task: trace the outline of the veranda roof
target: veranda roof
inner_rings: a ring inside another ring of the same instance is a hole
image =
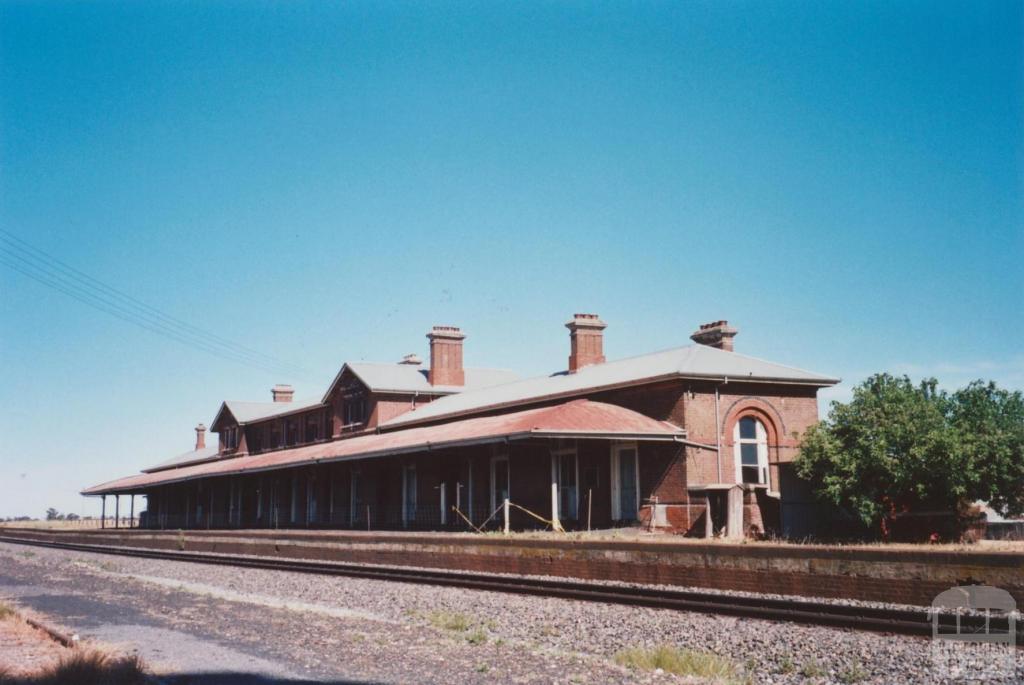
[[[127,477],[85,489],[82,495],[97,495],[139,493],[155,486],[217,476],[266,471],[309,464],[389,456],[452,447],[534,438],[595,438],[633,440],[673,440],[685,438],[685,431],[676,426],[615,405],[580,399],[552,406],[499,415],[467,419],[443,424],[325,442],[248,456],[230,457],[210,462]]]

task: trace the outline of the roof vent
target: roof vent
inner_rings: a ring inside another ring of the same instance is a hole
[[[273,402],[292,402],[294,391],[291,385],[285,384],[277,384],[272,389]]]
[[[414,354],[406,354],[398,363],[401,365],[412,365],[417,366],[422,364],[422,359],[418,355]]]

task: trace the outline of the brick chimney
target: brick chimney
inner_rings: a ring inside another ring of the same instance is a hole
[[[205,448],[205,434],[206,428],[204,424],[200,423],[195,427],[196,437],[196,445],[195,449],[200,450]]]
[[[463,342],[465,335],[458,327],[446,326],[434,326],[427,336],[430,342],[430,368],[428,374],[428,379],[431,385],[443,385],[464,386],[463,355]]]
[[[605,357],[603,353],[603,329],[608,325],[595,314],[576,313],[572,321],[565,324],[570,331],[571,347],[568,370],[573,373],[587,366],[605,362]]]
[[[690,336],[693,341],[699,344],[704,345],[731,352],[734,348],[733,339],[738,333],[737,329],[729,326],[727,321],[720,320],[701,325],[699,329]]]
[[[285,384],[277,384],[272,389],[273,402],[292,402],[294,391],[291,385]]]

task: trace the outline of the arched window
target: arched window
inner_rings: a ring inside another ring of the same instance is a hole
[[[768,484],[768,454],[767,433],[763,424],[752,416],[744,416],[734,426],[734,449],[738,482],[754,484]]]

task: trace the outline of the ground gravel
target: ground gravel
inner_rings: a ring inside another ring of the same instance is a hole
[[[133,558],[37,548],[29,559],[21,546],[0,544],[0,568],[10,577],[73,578],[75,583],[115,602],[131,600],[117,593],[134,595],[181,630],[233,645],[263,643],[262,658],[287,664],[309,677],[354,677],[381,682],[682,682],[669,674],[633,672],[611,662],[619,650],[665,644],[712,652],[736,662],[747,680],[757,683],[925,683],[939,680],[931,668],[929,640],[755,620],[391,582]],[[468,626],[462,631],[437,626],[455,616]]]

